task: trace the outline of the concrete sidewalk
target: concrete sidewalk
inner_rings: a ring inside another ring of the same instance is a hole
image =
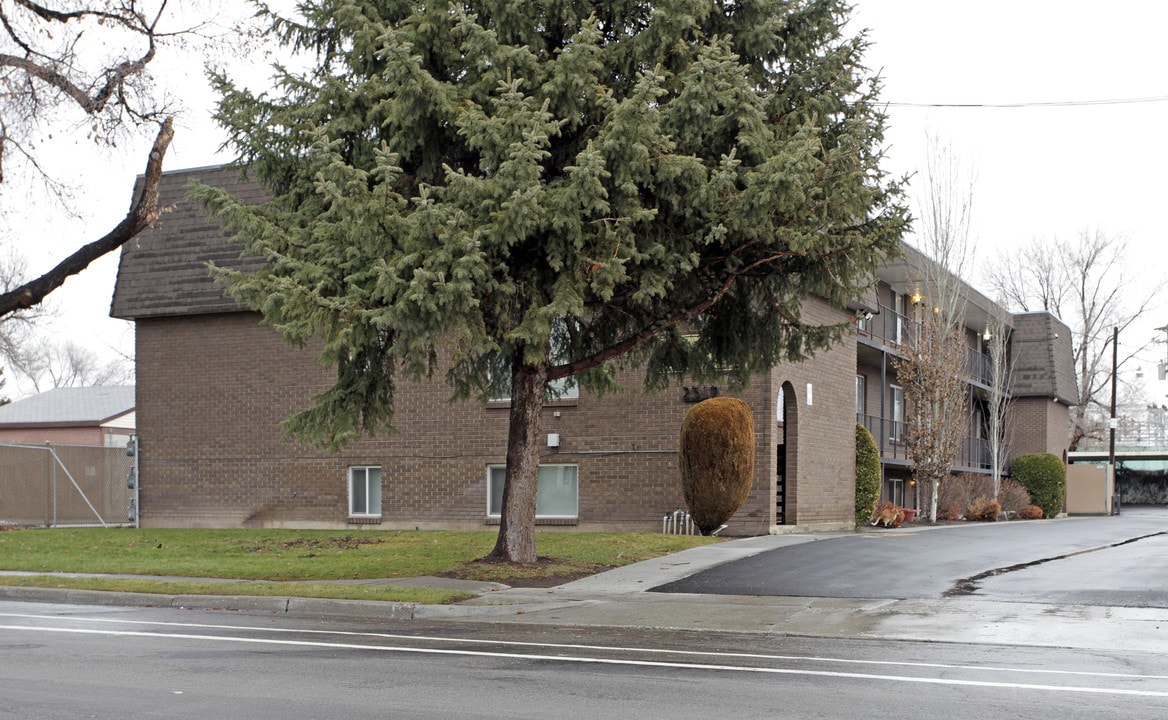
[[[751,538],[691,549],[674,555],[639,563],[549,589],[512,588],[489,593],[453,606],[417,606],[414,618],[460,618],[515,623],[716,631],[800,636],[1061,647],[1105,650],[1120,647],[1130,651],[1164,652],[1168,647],[1168,609],[1053,605],[991,601],[972,597],[933,599],[859,599],[709,595],[645,592],[651,588],[733,560],[791,544],[828,540],[833,535],[785,535]],[[928,531],[936,528],[902,528],[904,532]]]
[[[484,622],[693,630],[820,637],[994,644],[1162,652],[1168,647],[1168,609],[1053,605],[990,601],[973,597],[904,600],[742,596],[650,593],[649,589],[723,563],[792,544],[826,541],[834,534],[768,536],[729,541],[631,565],[552,588],[509,588],[494,584],[419,578],[360,581],[370,583],[451,587],[480,593],[479,597],[453,606],[284,597],[152,595],[0,586],[0,598],[61,603],[227,609],[312,616],[473,621]]]

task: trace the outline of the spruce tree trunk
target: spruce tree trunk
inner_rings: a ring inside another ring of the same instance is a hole
[[[496,545],[487,558],[494,560],[519,563],[534,563],[537,559],[535,543],[535,521],[540,453],[541,415],[545,399],[547,379],[547,365],[531,366],[521,364],[518,360],[513,364],[512,373],[506,475],[500,524]]]

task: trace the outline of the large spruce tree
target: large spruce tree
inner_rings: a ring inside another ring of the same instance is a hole
[[[671,1],[475,0],[316,0],[303,3],[300,19],[272,18],[273,30],[288,46],[314,53],[313,68],[300,74],[279,68],[277,88],[258,97],[217,76],[222,99],[217,113],[244,168],[272,188],[272,202],[247,208],[223,192],[203,186],[195,193],[245,249],[268,262],[255,274],[222,273],[236,297],[258,310],[292,343],[323,339],[323,360],[337,367],[337,383],[284,425],[293,436],[332,448],[392,425],[395,379],[444,372],[456,399],[510,395],[511,403],[503,510],[494,559],[533,562],[541,410],[552,382],[568,380],[589,393],[613,390],[618,366],[644,367],[648,389],[660,389],[681,378],[739,383],[781,361],[801,358],[840,339],[847,325],[813,326],[800,319],[808,294],[841,306],[868,286],[879,260],[895,249],[905,222],[899,186],[880,170],[883,117],[876,103],[876,83],[861,64],[865,39],[842,34],[848,7],[837,0]]]

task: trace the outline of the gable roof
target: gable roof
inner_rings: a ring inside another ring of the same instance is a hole
[[[0,407],[0,427],[89,426],[99,426],[135,410],[135,385],[123,386],[108,386],[53,389]]]
[[[1066,405],[1078,404],[1078,391],[1071,339],[1072,334],[1068,326],[1049,312],[1040,312],[1018,313],[1014,315],[1015,330],[1012,342],[1014,355],[1012,372],[1013,376],[1012,394],[1016,397],[1047,397]]]
[[[229,167],[212,167],[164,173],[159,184],[159,207],[169,208],[153,226],[123,245],[110,314],[114,318],[131,319],[245,311],[211,277],[207,263],[244,270],[257,269],[263,261],[259,257],[240,258],[239,248],[231,244],[217,223],[209,220],[198,204],[186,197],[188,183],[195,179],[209,185],[225,189],[246,203],[261,203],[270,196],[258,182],[241,180],[240,169]]]

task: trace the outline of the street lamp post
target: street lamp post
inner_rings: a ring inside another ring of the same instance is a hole
[[[1164,358],[1158,362],[1158,379],[1165,380],[1168,375],[1168,355],[1165,360]],[[1154,329],[1158,332],[1164,332],[1168,335],[1168,325],[1160,327]],[[1166,352],[1168,352],[1168,340],[1166,340]],[[1160,342],[1160,339],[1155,339],[1155,342]]]

